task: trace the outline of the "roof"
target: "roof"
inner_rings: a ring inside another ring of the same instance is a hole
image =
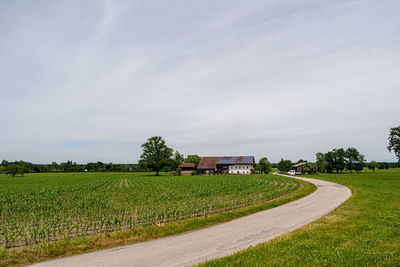
[[[222,157],[202,157],[199,164],[197,169],[206,169],[204,170],[211,169],[216,169],[216,166],[218,162],[221,158]]]
[[[181,165],[180,163],[178,167],[181,168],[195,168],[195,164],[193,163],[182,163]]]
[[[223,157],[219,160],[218,164],[225,165],[244,164],[254,164],[255,160],[254,161],[254,156],[237,156],[233,157]]]
[[[299,163],[295,165],[291,166],[294,167],[298,167],[302,166],[306,164],[306,162],[302,162],[300,163]]]

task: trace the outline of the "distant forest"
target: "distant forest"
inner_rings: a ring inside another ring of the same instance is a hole
[[[57,162],[53,162],[50,164],[39,164],[22,161],[9,162],[6,160],[2,160],[0,167],[0,173],[10,173],[14,168],[16,173],[35,173],[58,172],[137,172],[150,171],[147,169],[142,168],[137,164],[126,164],[104,163],[99,161],[94,163],[80,164],[71,161],[63,162],[59,164]]]

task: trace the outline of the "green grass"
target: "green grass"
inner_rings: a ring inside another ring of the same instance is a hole
[[[307,195],[314,190],[313,186],[290,179],[268,175],[254,175],[176,177],[168,176],[155,177],[149,174],[116,173],[112,174],[86,173],[73,173],[71,174],[45,174],[11,178],[0,176],[0,202],[1,211],[0,224],[3,228],[1,238],[5,238],[5,228],[10,235],[10,230],[27,229],[30,234],[34,226],[40,229],[55,228],[57,234],[60,228],[66,230],[66,221],[76,222],[72,228],[78,231],[89,229],[89,231],[77,235],[73,232],[57,240],[46,241],[46,236],[36,244],[10,249],[0,247],[0,265],[23,264],[37,262],[56,257],[65,256],[153,239],[201,228],[243,216],[280,205]],[[96,232],[90,230],[96,219],[97,214],[107,215],[106,219],[117,217],[120,223]],[[137,219],[134,224],[123,224],[131,221],[132,214],[138,218],[146,218],[143,224]],[[171,217],[159,216],[168,214],[169,209],[175,211],[181,207],[184,214],[173,212]],[[121,177],[126,177],[129,188],[125,183],[119,188]],[[142,207],[143,217],[138,216],[138,207]],[[299,190],[301,184],[306,186]],[[24,232],[19,230],[16,235]],[[32,219],[41,218],[33,222]],[[53,231],[49,231],[51,237]]]
[[[389,170],[377,170],[375,174],[370,171],[350,174],[325,174],[312,177],[338,183],[349,187],[353,193],[352,197],[338,208],[326,216],[293,232],[281,236],[269,242],[224,258],[208,262],[202,266],[400,266],[400,169],[391,169]]]

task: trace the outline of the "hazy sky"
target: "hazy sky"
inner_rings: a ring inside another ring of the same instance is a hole
[[[2,0],[0,4],[0,158],[44,163],[71,160],[81,163],[91,161],[118,162],[137,162],[141,152],[141,145],[148,137],[159,135],[164,137],[168,145],[184,154],[215,155],[242,155],[267,156],[273,163],[282,158],[315,160],[315,152],[325,152],[333,148],[354,146],[370,160],[396,161],[395,156],[386,150],[389,128],[400,125],[400,1],[324,1],[244,1],[240,0],[180,1],[70,1],[34,1]]]

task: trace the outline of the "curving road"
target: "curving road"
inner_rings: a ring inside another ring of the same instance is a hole
[[[281,206],[203,229],[184,233],[178,235],[131,245],[104,250],[40,263],[34,266],[154,266],[186,266],[229,255],[252,246],[268,241],[284,233],[294,230],[327,214],[348,199],[352,194],[349,188],[335,183],[313,179],[294,177],[317,185],[317,190],[308,196]]]

